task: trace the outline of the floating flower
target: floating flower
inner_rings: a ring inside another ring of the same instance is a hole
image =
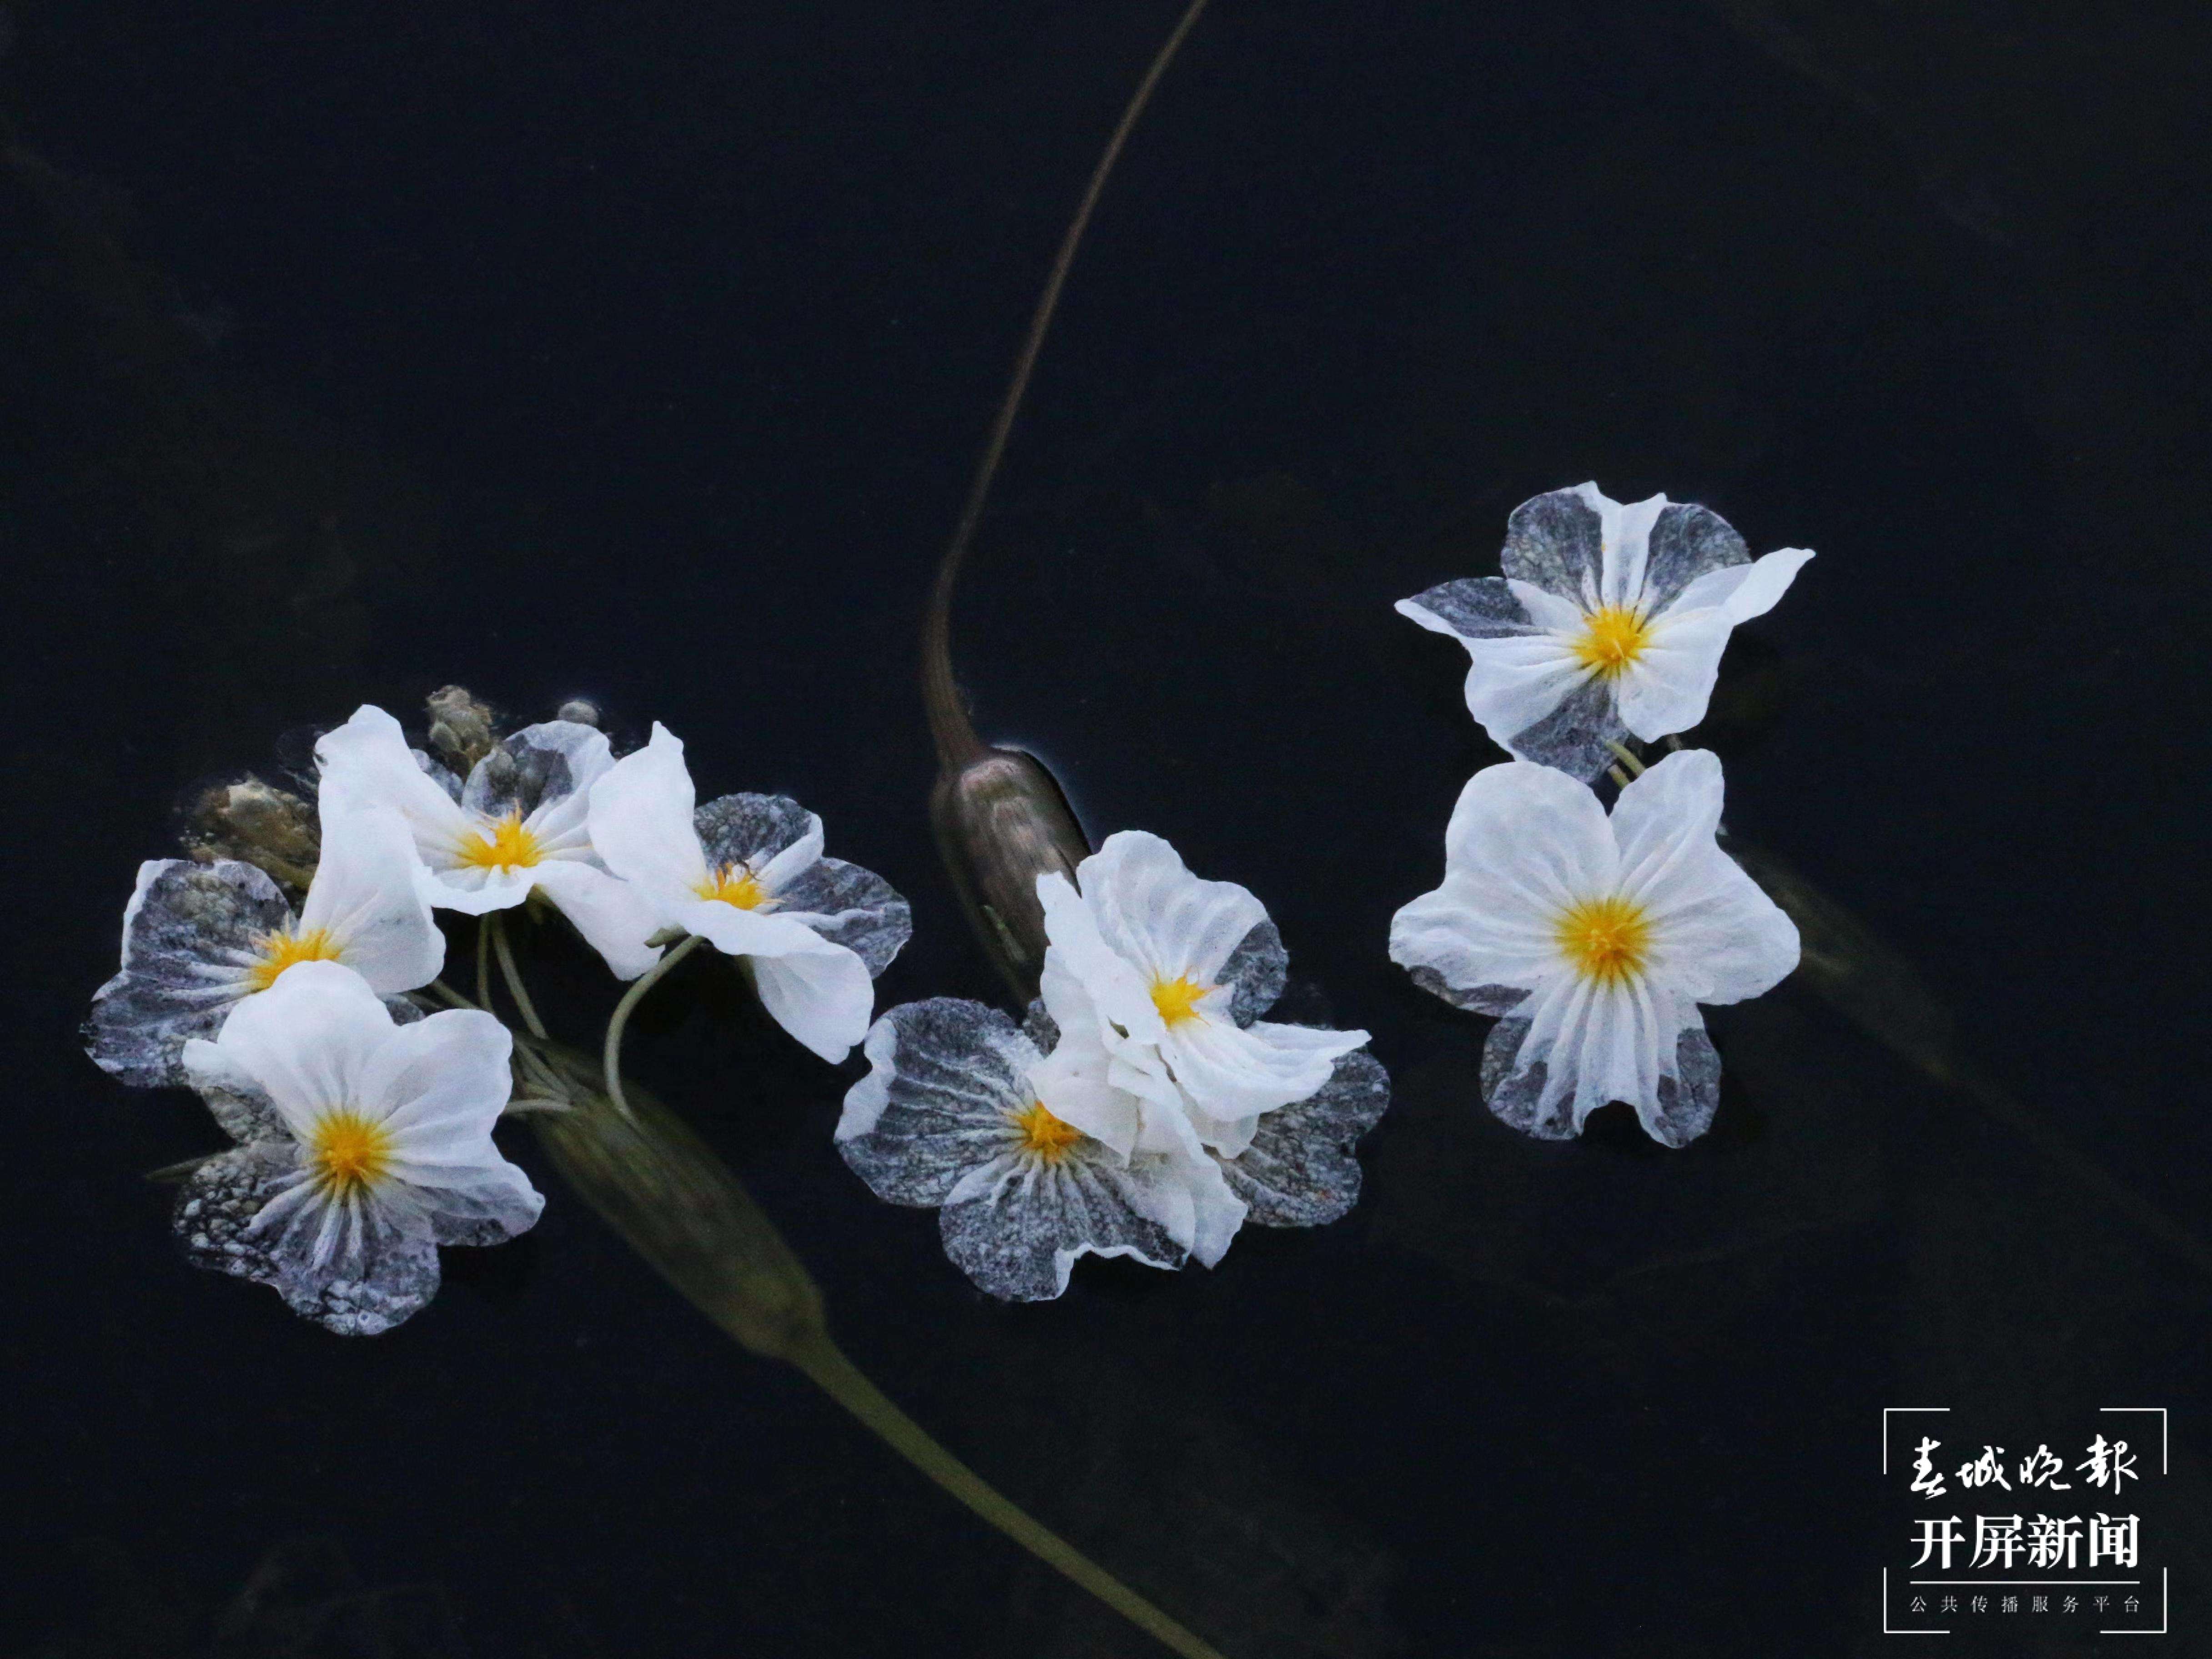
[[[873,1006],[872,978],[886,967],[912,933],[908,905],[883,878],[857,866],[823,857],[821,820],[786,797],[737,793],[697,806],[681,742],[656,722],[647,745],[617,762],[592,789],[589,833],[611,869],[633,884],[659,927],[704,938],[717,949],[749,962],[763,1005],[792,1036],[827,1060],[839,1061],[866,1033]]]
[[[143,865],[124,919],[121,970],[96,993],[85,1030],[88,1051],[100,1066],[128,1085],[158,1087],[184,1083],[181,1054],[188,1039],[214,1036],[240,1000],[267,990],[297,963],[334,961],[358,971],[374,992],[391,995],[419,988],[437,976],[446,943],[416,886],[412,845],[404,823],[389,811],[362,811],[325,819],[319,861],[297,915],[268,873],[242,861],[150,860]]]
[[[1717,1106],[1720,1067],[1697,1005],[1740,1002],[1770,989],[1796,966],[1800,948],[1795,925],[1717,844],[1724,787],[1721,763],[1709,751],[1669,754],[1623,788],[1609,818],[1590,788],[1550,768],[1518,761],[1480,770],[1464,788],[1446,830],[1444,884],[1401,908],[1393,920],[1389,954],[1426,988],[1456,1006],[1500,1017],[1484,1048],[1483,1092],[1493,1112],[1516,1128],[1548,1139],[1578,1134],[1589,1111],[1613,1099],[1630,1103],[1653,1138],[1678,1147],[1706,1131]]]
[[[511,1036],[496,1018],[478,1011],[447,1011],[399,1026],[362,977],[334,962],[306,962],[235,1011],[216,1039],[188,1043],[184,1064],[238,1146],[196,1169],[179,1194],[174,1225],[196,1264],[272,1285],[295,1311],[342,1334],[377,1334],[428,1303],[440,1284],[437,1246],[495,1244],[529,1230],[544,1205],[526,1176],[496,1151],[489,1132],[509,1099]]]
[[[646,943],[656,927],[647,906],[604,866],[586,831],[588,791],[615,763],[605,733],[578,722],[555,720],[526,727],[488,751],[463,781],[410,750],[398,721],[381,708],[366,705],[316,744],[327,812],[362,805],[387,806],[406,819],[424,875],[422,889],[431,904],[477,915],[512,908],[539,890],[567,916],[619,979],[635,979],[659,959],[659,949]]]
[[[1233,1158],[1249,1146],[1261,1115],[1313,1095],[1328,1080],[1337,1058],[1366,1043],[1368,1035],[1258,1021],[1280,993],[1287,959],[1263,906],[1243,886],[1194,877],[1168,842],[1146,832],[1119,832],[1077,867],[1079,887],[1057,873],[1038,878],[1049,944],[1041,982],[1043,1005],[1062,1035],[1044,1074],[1048,1092],[1079,1127],[1120,1154],[1204,1147]]]
[[[1369,1054],[1347,1054],[1310,1098],[1267,1115],[1246,1148],[1232,1159],[1181,1145],[1124,1154],[1079,1129],[1050,1106],[1045,1051],[1054,1037],[1048,1018],[1035,1020],[1036,1039],[994,1008],[958,999],[937,999],[894,1007],[869,1030],[864,1048],[872,1069],[848,1094],[836,1135],[842,1155],[878,1196],[896,1204],[937,1207],[947,1256],[988,1294],[1007,1300],[1048,1300],[1064,1292],[1073,1261],[1082,1255],[1127,1255],[1162,1269],[1217,1262],[1245,1219],[1275,1226],[1314,1225],[1338,1218],[1357,1200],[1360,1174],[1351,1148],[1388,1105],[1388,1077]]]
[[[1632,735],[1649,743],[1694,726],[1703,719],[1732,628],[1764,614],[1779,600],[1812,552],[1788,548],[1752,561],[1742,538],[1705,507],[1668,502],[1663,495],[1623,507],[1587,483],[1532,498],[1512,513],[1501,560],[1504,577],[1453,580],[1398,603],[1396,610],[1424,627],[1459,638],[1472,658],[1464,690],[1468,708],[1496,742],[1516,757],[1556,767],[1587,781],[1597,778],[1614,759],[1608,744]]]

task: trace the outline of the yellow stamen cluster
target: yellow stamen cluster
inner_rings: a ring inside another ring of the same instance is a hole
[[[515,809],[485,828],[472,829],[463,837],[456,850],[457,863],[463,867],[507,870],[535,866],[540,862],[544,853],[537,836],[524,824],[520,809]]]
[[[313,928],[296,934],[286,927],[264,934],[257,943],[257,957],[246,973],[246,984],[255,992],[268,989],[286,969],[300,962],[339,960],[342,952],[326,928]]]
[[[1612,896],[1579,902],[1561,912],[1554,924],[1557,945],[1582,976],[1607,986],[1619,985],[1637,977],[1644,969],[1651,942],[1651,924],[1641,906],[1625,897]]]
[[[1025,1112],[1012,1115],[1012,1121],[1021,1135],[1021,1150],[1034,1154],[1048,1164],[1058,1164],[1084,1133],[1055,1116],[1040,1102],[1035,1102]]]
[[[325,1192],[342,1197],[374,1188],[387,1176],[393,1151],[392,1138],[382,1124],[370,1121],[353,1110],[340,1108],[325,1111],[314,1122],[307,1140],[307,1151],[319,1183]]]
[[[1574,652],[1583,665],[1601,678],[1616,678],[1637,660],[1647,646],[1650,630],[1643,618],[1633,610],[1607,605],[1585,616],[1585,634],[1573,644]]]
[[[702,898],[726,902],[738,908],[750,910],[758,908],[768,896],[765,888],[747,864],[719,866],[693,889]]]
[[[1212,988],[1199,984],[1185,977],[1179,976],[1173,979],[1154,981],[1150,990],[1152,1000],[1164,1022],[1170,1026],[1199,1017],[1197,1005]]]

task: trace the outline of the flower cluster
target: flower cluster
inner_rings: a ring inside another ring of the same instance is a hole
[[[500,915],[537,895],[568,920],[619,979],[642,984],[696,937],[744,961],[770,1014],[803,1045],[836,1062],[866,1033],[878,975],[911,932],[907,903],[877,875],[823,855],[821,821],[782,796],[733,794],[697,807],[679,742],[658,726],[647,747],[620,760],[581,707],[498,740],[479,706],[452,689],[432,701],[443,760],[410,746],[392,714],[368,706],[318,743],[314,826],[291,814],[227,812],[222,844],[194,842],[195,858],[146,863],[124,917],[121,970],[96,994],[85,1035],[93,1060],[127,1084],[193,1086],[237,1146],[194,1167],[179,1195],[175,1225],[196,1262],[274,1285],[294,1309],[343,1334],[378,1333],[424,1305],[438,1285],[437,1245],[495,1243],[529,1229],[544,1201],[490,1138],[523,1073],[542,1097],[549,1075],[494,1013],[435,982],[447,951],[434,911],[482,917],[477,947],[496,943],[524,1019],[543,1037],[498,931]],[[282,857],[248,861],[261,823],[282,828]],[[296,913],[264,864],[307,878]],[[426,1015],[429,990],[452,1006]]]
[[[1127,1255],[1163,1268],[1218,1261],[1245,1220],[1272,1226],[1312,1226],[1337,1219],[1357,1200],[1360,1173],[1352,1147],[1388,1106],[1388,1075],[1364,1048],[1367,1035],[1263,1021],[1284,988],[1288,957],[1261,904],[1242,886],[1195,878],[1164,839],[1127,831],[1110,837],[1075,873],[1039,878],[1048,938],[1041,999],[1024,1029],[985,1005],[944,998],[893,1008],[866,1035],[870,1073],[848,1092],[836,1135],[845,1158],[879,1196],[896,1204],[937,1207],[947,1255],[985,1291],[1007,1300],[1046,1300],[1060,1295],[1080,1255]]]
[[[1645,769],[1625,741],[1666,739],[1702,720],[1729,631],[1774,605],[1811,553],[1788,549],[1753,562],[1741,538],[1710,510],[1656,498],[1622,507],[1586,485],[1534,498],[1510,515],[1501,578],[1451,581],[1398,605],[1402,614],[1467,645],[1468,708],[1515,760],[1480,771],[1463,790],[1446,831],[1443,884],[1400,909],[1391,926],[1390,954],[1425,988],[1454,1005],[1497,1017],[1481,1063],[1484,1098],[1503,1121],[1540,1138],[1572,1137],[1598,1105],[1627,1101],[1654,1139],[1680,1147],[1709,1127],[1717,1101],[1720,1066],[1698,1007],[1760,995],[1795,969],[1800,951],[1795,926],[1718,846],[1723,778],[1716,756],[1680,750]],[[1590,785],[1610,770],[1625,782],[1609,817]]]

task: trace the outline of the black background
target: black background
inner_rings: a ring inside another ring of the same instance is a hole
[[[1244,1235],[1215,1273],[1085,1263],[1059,1304],[1000,1310],[944,1262],[931,1215],[878,1205],[830,1146],[843,1087],[696,963],[633,1026],[632,1063],[740,1169],[816,1271],[855,1358],[990,1479],[1222,1646],[1247,1656],[1844,1654],[1878,1648],[1877,1571],[1899,1553],[1879,1466],[1881,1407],[1953,1403],[2031,1427],[2123,1403],[2172,1408],[2175,1468],[2156,1550],[2174,1569],[2176,1650],[2202,1650],[2212,1557],[2202,1465],[2207,1276],[2139,1217],[2212,1236],[2203,1088],[2206,44],[2192,6],[1898,8],[1801,0],[1493,8],[1216,0],[1133,142],[1085,251],[961,600],[957,654],[986,735],[1031,744],[1059,769],[1093,835],[1144,826],[1267,901],[1290,944],[1302,1011],[1368,1028],[1399,1085],[1354,1216],[1316,1235]],[[702,790],[786,789],[913,899],[919,933],[878,995],[997,994],[925,833],[931,760],[911,678],[920,601],[1053,243],[1172,5],[398,3],[332,9],[80,0],[11,6],[0,85],[15,142],[0,191],[0,552],[5,552],[11,960],[3,1318],[9,1653],[1136,1655],[1155,1650],[923,1485],[794,1376],[743,1355],[657,1282],[513,1136],[551,1200],[532,1237],[450,1256],[440,1300],[392,1336],[347,1343],[290,1318],[267,1291],[185,1268],[144,1171],[216,1143],[197,1102],[112,1085],[75,1045],[138,859],[163,855],[190,786],[288,755],[365,700],[402,712],[455,678],[527,720],[583,692],[631,742],[657,717],[686,738]],[[1737,639],[1706,731],[1729,765],[1729,822],[1863,924],[1842,965],[1711,1018],[1730,1079],[1713,1133],[1668,1154],[1612,1107],[1577,1145],[1524,1140],[1483,1113],[1474,1074],[1486,1024],[1416,994],[1383,956],[1389,915],[1435,881],[1449,805],[1488,750],[1458,701],[1463,657],[1389,609],[1437,580],[1487,572],[1516,501],[1580,480],[1711,504],[1753,544],[1819,550],[1783,606]],[[588,1046],[611,988],[550,929],[524,949],[559,1028]],[[1911,1062],[1948,1011],[1979,1094]]]

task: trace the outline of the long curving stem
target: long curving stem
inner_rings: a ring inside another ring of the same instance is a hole
[[[1219,1650],[1176,1621],[1000,1493],[941,1445],[867,1378],[824,1332],[799,1344],[786,1357],[908,1462],[980,1518],[1186,1659],[1225,1659]]]
[[[517,967],[505,927],[503,913],[493,912],[489,915],[491,934],[502,975],[520,1015],[532,1035],[542,1040],[547,1038],[547,1031],[538,1017]]]
[[[1193,0],[1158,52],[1121,118],[1093,173],[1055,258],[951,538],[939,567],[923,629],[921,685],[923,699],[941,766],[965,765],[987,752],[969,719],[952,673],[950,644],[951,608],[957,578],[973,539],[1024,397],[1081,239],[1118,155],[1176,53],[1202,14],[1208,0]]]
[[[624,1097],[620,1077],[620,1044],[631,1012],[649,989],[700,942],[699,935],[690,935],[664,954],[659,962],[629,986],[611,1014],[605,1035],[603,1051],[603,1072],[607,1095],[626,1118],[631,1110]]]

